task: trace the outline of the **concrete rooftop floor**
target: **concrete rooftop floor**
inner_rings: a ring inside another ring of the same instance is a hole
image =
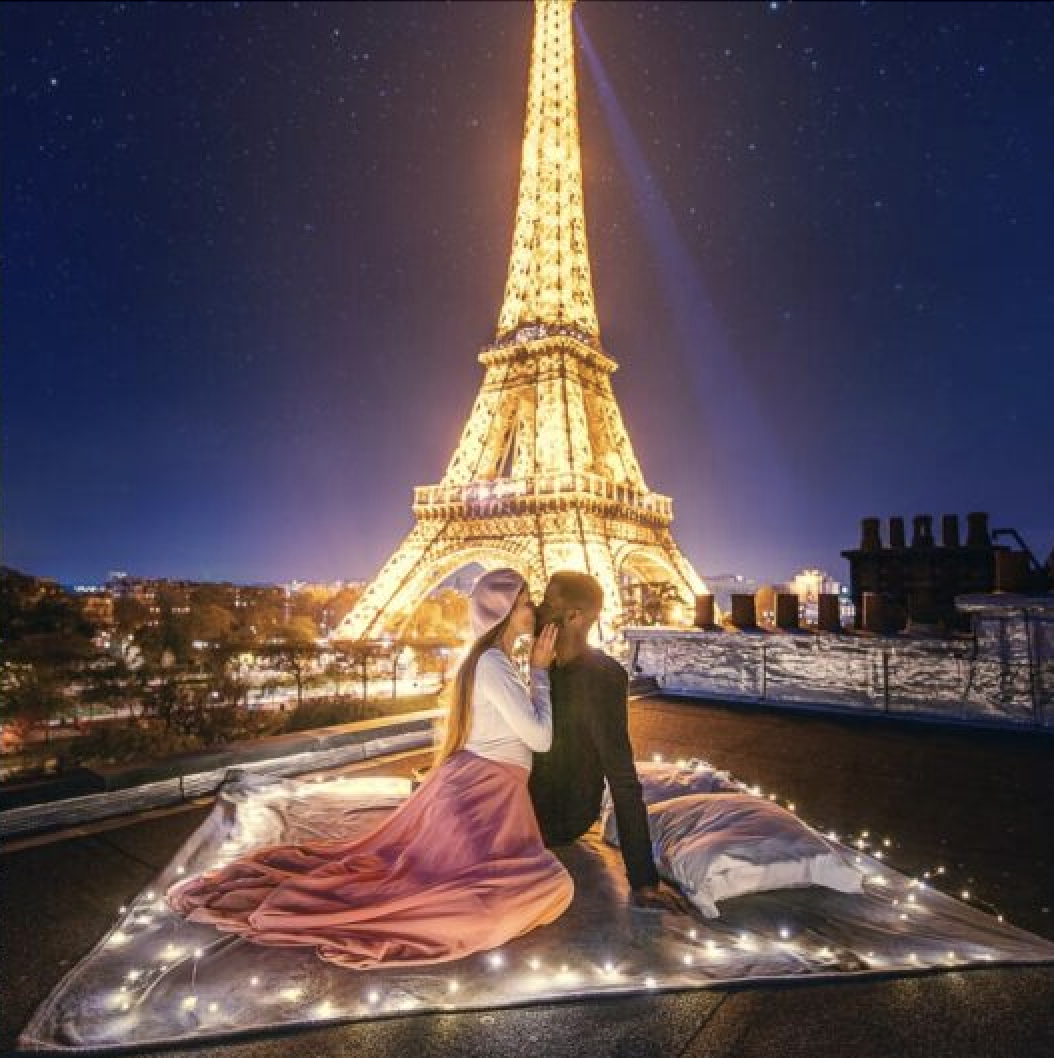
[[[810,823],[845,834],[862,831],[893,839],[887,862],[909,875],[944,865],[939,887],[955,893],[966,887],[984,909],[1001,911],[1015,925],[1054,940],[1054,736],[1039,733],[992,731],[651,697],[632,703],[631,730],[636,756],[701,757],[796,804],[796,812]],[[1054,966],[980,969],[868,980],[766,984],[445,1015],[407,1015],[387,1020],[265,1034],[231,1043],[124,1052],[139,1055],[215,1055],[232,1058],[369,1056],[431,1058],[569,1056],[715,1058],[872,1056],[974,1058],[1054,1056]],[[0,1053],[14,1054],[18,1032],[58,980],[108,929],[118,906],[147,884],[210,810],[205,802],[8,844],[0,851]],[[418,753],[380,762],[362,771],[405,775],[426,757]]]

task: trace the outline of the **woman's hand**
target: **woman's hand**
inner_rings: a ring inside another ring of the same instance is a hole
[[[540,634],[534,639],[530,654],[530,667],[535,668],[549,668],[553,661],[558,628],[555,623],[546,624]]]

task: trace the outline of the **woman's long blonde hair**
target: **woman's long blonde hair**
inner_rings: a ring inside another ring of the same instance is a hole
[[[463,748],[467,739],[472,717],[472,698],[478,661],[484,652],[498,644],[508,627],[514,605],[510,612],[496,625],[481,636],[473,643],[458,669],[454,682],[444,729],[434,755],[433,768],[437,767],[449,757]]]

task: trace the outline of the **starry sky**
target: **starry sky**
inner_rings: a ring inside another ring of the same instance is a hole
[[[440,480],[483,375],[475,356],[494,335],[512,237],[532,13],[522,2],[446,3],[6,3],[0,12],[2,198],[4,564],[67,582],[99,582],[108,572],[249,582],[370,577],[411,527],[411,487]],[[1054,195],[1054,5],[1032,3],[639,3],[586,0],[578,5],[580,111],[587,219],[602,340],[620,366],[614,388],[649,486],[675,498],[675,536],[699,572],[778,580],[813,565],[845,578],[841,550],[857,546],[860,518],[990,511],[993,526],[1016,526],[1043,558],[1054,544]]]

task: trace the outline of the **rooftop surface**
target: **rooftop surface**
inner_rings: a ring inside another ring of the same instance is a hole
[[[848,835],[866,831],[890,839],[889,865],[912,876],[942,865],[938,886],[955,895],[967,889],[971,901],[1025,929],[1054,940],[1054,736],[1040,733],[981,730],[654,697],[633,702],[630,728],[637,757],[700,757],[789,802],[807,822]],[[420,1015],[260,1035],[231,1043],[124,1052],[141,1055],[216,1055],[232,1058],[275,1058],[288,1055],[433,1056],[673,1056],[754,1058],[758,1056],[947,1056],[951,1058],[1054,1056],[1054,966],[964,970],[864,980],[726,986],[694,991],[438,1015]],[[61,977],[111,926],[117,907],[147,885],[209,812],[211,800],[13,843],[0,850],[0,1054],[14,1053],[18,1032]],[[426,755],[406,754],[361,768],[361,773],[408,774]]]

